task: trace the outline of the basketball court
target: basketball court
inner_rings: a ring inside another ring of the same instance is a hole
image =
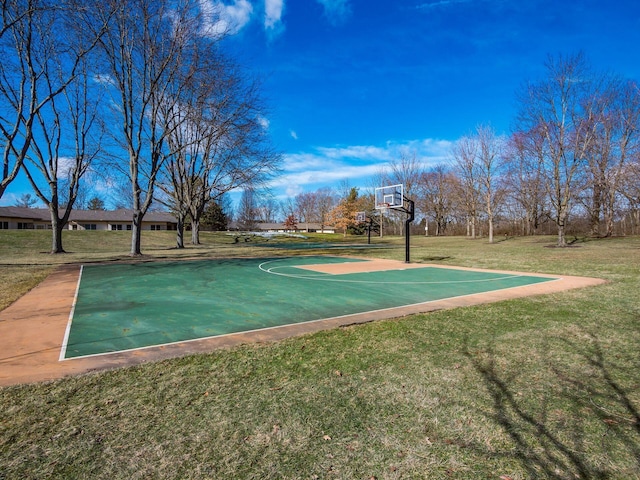
[[[0,313],[0,385],[46,380],[79,373],[146,362],[246,343],[264,342],[341,326],[429,311],[547,293],[602,283],[599,279],[457,268],[427,264],[412,264],[389,260],[327,256],[295,256],[289,257],[134,263],[63,267],[31,292]]]

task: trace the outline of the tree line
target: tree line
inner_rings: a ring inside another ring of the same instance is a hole
[[[270,144],[265,125],[265,107],[261,100],[259,83],[223,50],[227,32],[221,26],[219,12],[195,0],[8,0],[3,3],[0,36],[0,145],[4,154],[0,198],[21,170],[28,178],[37,197],[48,207],[52,223],[52,253],[63,253],[62,232],[88,172],[119,193],[133,211],[131,255],[141,255],[141,226],[144,217],[154,203],[166,205],[178,218],[178,247],[183,247],[184,219],[190,218],[193,242],[198,242],[197,227],[208,202],[239,186],[261,186],[277,169],[281,157]]]
[[[637,82],[609,73],[600,73],[592,70],[583,54],[549,57],[546,63],[546,77],[540,80],[527,82],[517,93],[517,114],[509,135],[498,135],[490,125],[480,125],[453,144],[448,161],[427,167],[411,150],[404,152],[370,182],[375,186],[403,184],[406,196],[415,201],[421,228],[432,235],[463,234],[473,238],[483,234],[493,243],[495,228],[508,235],[531,235],[548,231],[551,224],[557,235],[557,245],[567,246],[567,230],[595,236],[612,236],[616,224],[621,233],[637,234],[640,223],[640,91]],[[299,195],[282,206],[284,217],[294,214],[300,223],[311,222],[334,225],[344,230],[357,228],[356,211],[366,211],[369,218],[376,219],[380,229],[401,234],[402,213],[374,211],[373,188],[343,189],[339,192],[326,189]],[[275,211],[265,203],[252,210],[241,204],[241,218],[268,219],[263,213]]]

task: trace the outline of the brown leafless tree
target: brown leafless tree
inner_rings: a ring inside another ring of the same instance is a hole
[[[276,222],[279,214],[281,210],[281,205],[272,195],[268,194],[263,196],[259,200],[257,208],[257,212],[258,218],[261,222],[268,223],[272,223]]]
[[[620,192],[626,203],[626,216],[630,225],[629,230],[631,234],[636,234],[640,233],[640,155],[636,155],[623,167],[622,182],[620,186]]]
[[[588,210],[591,235],[612,236],[615,215],[626,164],[640,152],[640,94],[636,83],[615,78],[606,78],[602,89],[595,93],[594,110],[594,128],[596,136],[588,155],[588,178],[584,205]],[[601,217],[604,221],[604,232],[600,231]]]
[[[456,178],[445,165],[440,164],[433,167],[425,172],[423,182],[425,194],[425,211],[435,224],[435,235],[438,236],[444,235],[451,218],[453,207],[454,190]]]
[[[102,62],[98,76],[109,88],[114,126],[113,131],[114,149],[119,147],[120,153],[114,155],[113,167],[128,178],[132,197],[132,230],[131,255],[141,255],[141,232],[142,222],[153,201],[157,178],[168,153],[167,142],[168,129],[160,114],[161,110],[179,101],[181,85],[177,80],[185,68],[186,54],[190,52],[189,46],[199,34],[199,14],[195,0],[172,1],[166,0],[106,0],[102,8],[96,8],[86,28],[91,29],[105,22],[104,11],[114,11],[108,20],[108,27],[99,44]]]
[[[330,221],[330,213],[337,203],[335,192],[330,187],[326,187],[317,190],[316,195],[317,217],[323,231]]]
[[[467,232],[467,236],[475,239],[477,234],[480,199],[480,183],[477,160],[478,156],[478,144],[477,139],[471,136],[464,136],[455,143],[452,148],[452,169],[453,173],[457,178],[456,187],[456,195],[458,199],[458,203],[466,218]]]
[[[423,186],[420,181],[424,178],[424,166],[419,160],[415,151],[405,150],[400,153],[400,157],[390,163],[390,170],[388,177],[390,184],[403,184],[403,193],[405,197],[416,202],[419,208],[422,203],[420,199],[424,197]],[[402,235],[404,235],[405,221],[406,215],[404,212],[392,210],[395,217],[396,223],[400,226]]]
[[[543,142],[543,138],[534,131],[530,131],[527,136],[516,131],[508,140],[505,153],[507,161],[504,182],[510,198],[510,202],[514,207],[514,212],[521,212],[515,220],[522,222],[522,234],[527,235],[535,234],[543,219],[549,215],[547,207],[545,182],[543,169],[544,165],[543,151],[537,142]]]
[[[318,221],[318,216],[317,197],[316,192],[304,192],[297,195],[294,200],[298,222],[304,225],[306,230],[308,231],[310,222],[314,222]]]
[[[199,244],[199,225],[200,219],[208,204],[233,189],[250,185],[254,190],[264,184],[277,169],[281,156],[272,149],[263,120],[266,113],[260,98],[259,84],[250,78],[230,59],[213,50],[210,40],[200,38],[193,48],[193,52],[187,60],[189,68],[185,70],[187,78],[177,77],[182,86],[178,102],[168,104],[169,108],[159,110],[166,125],[169,153],[160,184],[179,220],[187,215],[191,218],[192,244]],[[181,229],[178,228],[178,246],[183,247]]]
[[[546,79],[526,85],[519,97],[520,111],[517,122],[518,130],[524,135],[541,135],[542,143],[531,143],[541,150],[537,154],[544,159],[544,169],[547,194],[551,207],[553,219],[557,225],[558,235],[557,246],[566,246],[565,234],[569,215],[579,193],[581,176],[585,168],[587,156],[595,141],[593,99],[593,77],[582,54],[566,57],[550,58],[546,65],[548,74]]]
[[[500,184],[501,178],[503,148],[504,144],[503,140],[497,136],[493,128],[485,125],[481,125],[476,128],[476,132],[478,145],[478,168],[480,188],[481,195],[483,199],[483,205],[488,224],[489,243],[493,243],[494,231],[494,222],[495,216],[504,198],[504,187]]]

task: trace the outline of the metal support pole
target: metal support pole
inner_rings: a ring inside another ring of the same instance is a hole
[[[406,199],[405,200],[408,204],[408,209],[407,213],[408,215],[407,219],[405,223],[405,263],[410,263],[410,225],[414,220],[415,216],[415,212],[414,201]]]

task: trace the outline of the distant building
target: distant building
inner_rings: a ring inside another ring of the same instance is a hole
[[[335,227],[326,225],[322,226],[320,223],[308,222],[300,222],[295,229],[288,228],[282,223],[277,223],[255,222],[255,230],[261,232],[286,233],[294,232],[301,233],[335,233]],[[229,225],[229,230],[234,231],[238,231],[239,227],[237,222],[231,222]]]
[[[132,230],[133,211],[128,209],[121,209],[112,211],[92,210],[73,210],[65,227],[69,230],[107,230],[111,231]],[[51,220],[49,210],[40,208],[10,207],[0,207],[0,229],[51,229]],[[143,218],[142,225],[142,230],[177,230],[177,220],[172,214],[164,212],[147,212]]]

